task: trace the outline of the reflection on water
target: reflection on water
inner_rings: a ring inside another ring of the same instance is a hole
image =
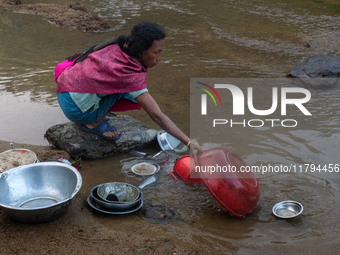
[[[189,135],[189,78],[198,77],[228,78],[233,77],[251,78],[258,77],[284,77],[293,66],[304,57],[315,54],[340,54],[339,4],[334,0],[316,1],[267,0],[255,1],[244,0],[180,1],[155,0],[151,1],[135,0],[127,1],[105,0],[100,1],[82,0],[113,27],[109,32],[86,33],[61,29],[42,21],[40,16],[4,13],[0,17],[0,128],[0,140],[38,144],[48,144],[42,137],[48,126],[66,121],[57,104],[53,74],[55,65],[67,57],[111,36],[126,34],[138,22],[148,20],[160,23],[167,32],[166,49],[158,66],[150,70],[148,80],[148,89],[158,102],[164,112]],[[334,239],[340,228],[333,222],[340,207],[336,195],[340,185],[327,174],[317,176],[300,173],[293,176],[286,174],[257,175],[261,189],[261,199],[252,214],[241,220],[231,216],[215,201],[203,184],[189,185],[180,180],[174,180],[168,173],[179,156],[174,154],[157,175],[158,183],[145,188],[145,204],[160,204],[169,206],[176,210],[183,220],[164,225],[150,225],[135,215],[126,218],[97,218],[111,228],[146,229],[146,235],[177,238],[179,243],[197,244],[197,250],[206,249],[211,254],[235,253],[246,254],[256,250],[260,253],[289,253],[302,251],[312,253],[331,244],[325,240]],[[301,123],[298,129],[287,131],[279,127],[255,130],[248,134],[241,130],[234,130],[226,141],[209,141],[203,145],[208,148],[222,145],[233,149],[250,165],[265,163],[304,163],[317,162],[329,164],[338,158],[339,138],[339,88],[315,92],[309,109],[313,115],[308,123]],[[84,163],[84,186],[80,195],[86,198],[92,186],[113,180],[139,185],[143,179],[131,173],[130,166],[137,161],[127,155],[121,155],[114,158]],[[288,199],[296,200],[304,204],[305,210],[299,217],[289,220],[276,219],[271,213],[272,206],[277,202]],[[130,115],[153,127],[158,128],[143,111],[133,111]],[[34,3],[38,0],[27,0],[22,3]],[[66,5],[69,1],[63,0],[57,3]],[[325,241],[325,245],[320,244],[320,240]],[[267,92],[263,89],[259,94]]]
[[[59,107],[54,106],[31,100],[31,93],[16,93],[15,95],[5,92],[0,94],[2,99],[0,101],[0,117],[1,121],[0,126],[1,139],[4,141],[13,142],[19,142],[28,144],[38,144],[47,143],[44,139],[45,131],[50,127],[56,124],[67,122],[66,118]],[[46,99],[47,101],[51,94],[45,94]],[[38,97],[44,98],[44,93]],[[31,142],[35,140],[35,143]]]

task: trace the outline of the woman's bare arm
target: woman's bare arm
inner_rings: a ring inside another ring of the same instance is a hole
[[[171,119],[164,114],[161,110],[157,103],[153,98],[148,92],[146,92],[135,98],[135,99],[148,114],[155,123],[159,125],[162,129],[171,135],[179,140],[186,145],[191,141],[189,137],[184,134],[171,120]],[[191,151],[193,150],[195,151],[191,153],[196,153],[196,150],[202,151],[202,150],[199,145],[195,142],[191,142],[190,147]]]

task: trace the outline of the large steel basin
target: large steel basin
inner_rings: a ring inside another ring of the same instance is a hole
[[[0,207],[9,217],[16,221],[26,223],[38,223],[47,222],[55,219],[65,213],[72,199],[78,192],[82,185],[82,178],[78,170],[71,166],[62,163],[54,162],[45,162],[41,163],[36,163],[17,167],[0,174]]]

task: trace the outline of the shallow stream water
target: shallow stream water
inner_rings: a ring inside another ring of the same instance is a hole
[[[161,24],[167,32],[166,47],[160,64],[148,72],[148,89],[163,110],[185,133],[190,134],[190,102],[189,93],[190,78],[269,78],[285,77],[290,69],[307,56],[318,54],[331,54],[340,55],[340,6],[337,0],[313,1],[270,0],[252,1],[247,0],[179,1],[167,1],[163,0],[147,1],[86,0],[82,2],[90,7],[112,27],[110,31],[87,33],[54,27],[37,16],[11,13],[1,13],[0,20],[0,140],[37,145],[48,145],[43,136],[47,128],[55,124],[67,121],[58,106],[53,76],[55,65],[69,56],[110,37],[128,33],[137,22],[148,20]],[[339,242],[338,213],[340,206],[337,194],[340,189],[337,174],[317,174],[310,173],[257,175],[261,190],[261,198],[253,212],[242,219],[230,216],[214,199],[203,184],[189,185],[168,175],[180,154],[171,153],[169,162],[161,167],[157,183],[146,187],[144,193],[146,205],[162,205],[172,207],[181,219],[167,224],[151,224],[141,219],[137,214],[115,217],[97,214],[97,219],[108,227],[128,230],[145,229],[145,235],[152,237],[162,236],[176,239],[179,244],[196,244],[198,249],[210,250],[210,254],[302,253],[315,254],[332,253]],[[240,130],[233,132],[227,141],[213,141],[203,144],[207,148],[223,145],[234,150],[250,165],[258,165],[262,163],[317,163],[322,164],[339,163],[339,100],[340,92],[339,87],[315,92],[311,109],[315,120],[289,132],[281,128],[254,131],[247,135]],[[131,173],[130,166],[139,161],[128,153],[107,159],[83,162],[84,168],[82,172],[84,183],[79,196],[85,199],[94,185],[109,181],[122,181],[137,185],[144,179]],[[297,200],[305,206],[304,212],[299,217],[289,220],[276,219],[271,212],[273,205],[284,200]],[[154,128],[159,129],[142,110],[126,113]],[[155,146],[146,150],[150,154],[158,152],[159,148]],[[27,0],[22,3],[34,3],[39,1]],[[62,0],[58,4],[68,4],[68,1]],[[54,1],[44,0],[45,4]]]

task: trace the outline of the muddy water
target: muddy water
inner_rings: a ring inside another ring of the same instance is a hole
[[[107,0],[103,1],[84,1],[113,27],[109,32],[88,33],[69,31],[54,27],[35,16],[1,13],[0,20],[0,109],[0,140],[46,146],[43,136],[46,129],[53,124],[67,121],[57,105],[53,75],[55,65],[67,57],[111,36],[128,33],[134,24],[144,20],[150,20],[161,24],[167,32],[166,49],[159,65],[149,71],[148,88],[166,114],[184,131],[189,134],[189,88],[190,78],[213,78],[236,77],[246,78],[267,77],[284,77],[293,66],[304,57],[315,54],[339,54],[339,44],[340,7],[336,0],[316,1],[265,0],[261,1],[240,0],[222,1],[120,1]],[[340,209],[339,200],[336,195],[339,191],[339,185],[336,178],[329,174],[320,175],[310,174],[277,174],[257,175],[261,188],[261,199],[253,212],[244,219],[238,219],[229,215],[213,198],[202,184],[189,185],[175,180],[168,174],[179,155],[171,154],[169,162],[163,166],[158,174],[158,182],[144,189],[145,205],[166,205],[176,210],[181,219],[165,225],[147,223],[136,214],[116,217],[96,214],[97,220],[112,229],[138,230],[152,237],[162,236],[171,238],[183,245],[194,245],[198,249],[208,250],[210,254],[251,253],[315,253],[332,252],[339,240],[338,235],[337,213]],[[339,140],[338,129],[340,122],[338,114],[340,93],[338,88],[317,93],[312,106],[318,117],[315,122],[290,132],[281,129],[258,131],[252,136],[245,136],[240,131],[233,134],[227,142],[205,143],[206,148],[222,145],[233,148],[251,165],[263,163],[333,163],[338,157]],[[84,162],[83,178],[84,184],[79,196],[85,199],[94,185],[112,180],[123,181],[137,185],[144,179],[131,174],[130,167],[139,161],[128,154],[104,160]],[[295,219],[281,220],[272,216],[271,209],[276,202],[289,199],[297,200],[305,206],[304,213]],[[143,111],[127,113],[148,125],[157,128]],[[156,153],[159,147],[149,148],[148,153]],[[68,1],[59,1],[61,5]],[[35,3],[28,0],[24,3]]]

